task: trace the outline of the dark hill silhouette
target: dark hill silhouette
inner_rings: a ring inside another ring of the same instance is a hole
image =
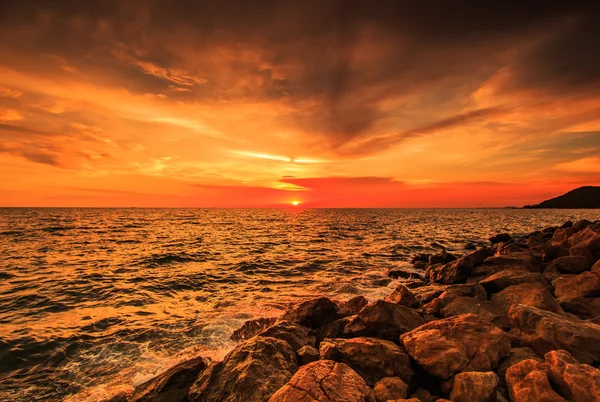
[[[528,205],[524,208],[600,208],[600,186],[584,186],[568,192],[562,195],[542,202],[536,205]]]

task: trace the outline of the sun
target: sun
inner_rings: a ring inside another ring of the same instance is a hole
[[[300,203],[300,201],[295,200],[290,203],[294,206],[298,206]]]

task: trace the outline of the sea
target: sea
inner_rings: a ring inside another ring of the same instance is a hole
[[[279,315],[289,304],[322,295],[341,301],[361,294],[373,301],[388,294],[395,286],[386,275],[387,270],[408,265],[413,254],[446,251],[463,255],[466,244],[485,245],[489,236],[498,233],[524,234],[571,220],[600,220],[600,210],[482,209],[307,209],[292,207],[277,209],[172,209],[2,208],[0,212],[0,401],[98,401],[140,384],[177,363],[198,356],[220,360],[235,344],[229,335],[248,319]]]

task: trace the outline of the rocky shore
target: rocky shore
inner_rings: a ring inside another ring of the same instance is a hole
[[[512,401],[517,402],[600,401],[600,222],[568,222],[517,238],[505,233],[491,237],[489,245],[458,256],[445,252],[435,255],[415,255],[412,269],[396,269],[387,274],[398,282],[395,290],[383,300],[367,301],[362,295],[344,302],[320,298],[294,305],[279,318],[264,318],[247,322],[231,336],[240,343],[221,362],[208,362],[198,357],[178,365],[136,388],[133,393],[116,395],[110,401],[272,402],[435,401]]]

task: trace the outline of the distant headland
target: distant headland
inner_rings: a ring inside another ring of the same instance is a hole
[[[580,208],[584,209],[591,208],[600,208],[600,186],[583,186],[551,199],[547,200],[535,205],[527,205],[523,208],[574,208],[572,209]]]

